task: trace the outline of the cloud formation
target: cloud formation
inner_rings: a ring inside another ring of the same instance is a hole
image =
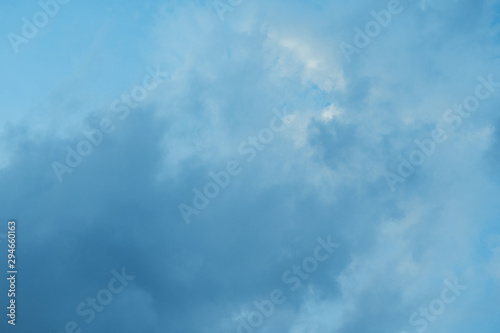
[[[499,187],[500,143],[499,121],[500,91],[496,87],[476,110],[461,116],[456,106],[475,93],[479,76],[500,83],[498,0],[400,0],[401,11],[363,48],[348,61],[341,43],[353,43],[354,35],[389,5],[390,1],[236,1],[221,20],[211,1],[147,1],[136,3],[111,0],[103,2],[68,2],[17,54],[6,36],[21,29],[24,19],[41,9],[36,1],[0,3],[0,27],[6,37],[0,51],[4,72],[0,93],[4,106],[0,124],[0,177],[1,221],[16,220],[19,258],[18,328],[1,321],[1,332],[65,332],[67,323],[74,321],[83,332],[311,332],[497,332],[500,267]],[[242,169],[198,213],[190,216],[188,225],[178,207],[182,202],[193,206],[194,188],[202,189],[234,160]],[[402,158],[406,158],[439,127],[448,135],[404,181],[388,187],[386,172],[396,173]],[[75,150],[90,130],[100,128],[102,119],[109,119],[115,126],[70,173],[56,174],[52,162],[65,162],[68,146]],[[123,270],[136,277],[101,310],[89,324],[74,310],[89,297],[104,298],[114,273]],[[143,84],[148,67],[164,70],[163,81],[121,119],[115,101],[127,104],[125,97]],[[455,282],[468,287],[442,311],[437,308],[444,289]],[[314,256],[319,238],[342,244],[323,262]],[[292,292],[282,275],[289,270],[300,280],[300,287]],[[277,109],[287,127],[269,134]],[[460,126],[453,126],[442,117],[447,116],[460,116]],[[262,324],[256,324],[256,304],[261,307]],[[429,319],[419,312],[429,307]],[[272,290],[283,290],[286,302],[279,295]],[[8,290],[5,279],[0,290]],[[251,148],[255,154],[240,152]]]

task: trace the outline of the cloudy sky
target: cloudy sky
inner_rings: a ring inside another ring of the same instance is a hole
[[[60,332],[329,333],[498,332],[500,325],[500,0],[287,0],[263,0],[25,1],[0,1],[1,61],[0,168],[1,332]],[[7,221],[17,221],[16,326],[7,323]]]

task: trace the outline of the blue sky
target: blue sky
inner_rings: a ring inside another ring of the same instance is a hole
[[[116,332],[329,333],[498,332],[500,319],[500,139],[499,0],[303,1],[222,0],[228,10],[218,14],[213,1],[61,1],[57,13],[16,51],[8,37],[10,32],[22,36],[23,16],[30,20],[42,9],[37,1],[0,1],[1,70],[0,173],[2,278],[7,270],[7,220],[17,220],[18,287],[16,328],[6,322],[7,281],[0,282],[1,332]],[[370,43],[347,56],[340,45],[356,46],[358,27]],[[373,12],[390,14],[376,33],[366,31],[366,24],[375,20]],[[272,290],[284,293],[269,315],[254,304],[268,304]],[[109,304],[87,305],[87,298],[104,299],[112,294]],[[68,165],[68,151],[79,153],[74,166]],[[293,274],[301,286],[294,290],[286,274]],[[464,110],[466,101],[479,101],[471,112]],[[330,254],[327,239],[338,245]],[[447,138],[436,142],[435,130]],[[401,175],[405,163],[411,171]]]

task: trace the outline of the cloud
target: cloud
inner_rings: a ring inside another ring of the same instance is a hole
[[[235,332],[257,299],[267,298],[273,289],[283,287],[282,273],[311,254],[317,237],[330,235],[343,246],[326,262],[258,329],[262,332],[415,332],[408,317],[440,295],[444,280],[456,277],[469,288],[428,327],[427,331],[497,332],[499,321],[494,312],[499,293],[498,167],[499,163],[498,91],[454,131],[444,122],[442,113],[474,92],[479,75],[500,79],[497,62],[498,44],[498,1],[400,1],[405,9],[349,64],[338,45],[353,38],[355,28],[373,19],[369,12],[386,8],[387,1],[326,1],[244,1],[221,21],[209,1],[148,1],[140,6],[116,2],[69,4],[46,30],[18,56],[0,52],[4,64],[13,63],[4,78],[1,91],[19,90],[18,78],[33,77],[19,95],[4,94],[7,107],[0,124],[0,173],[2,220],[17,219],[20,259],[19,330],[61,332],[66,322],[74,319],[85,332],[123,331],[174,332]],[[82,129],[95,128],[102,117],[112,117],[118,127],[60,184],[50,163],[64,160],[66,145],[74,146],[83,138]],[[383,173],[398,167],[399,158],[416,149],[414,141],[428,138],[437,126],[445,127],[449,137],[393,194],[387,186]],[[192,189],[210,182],[210,171],[222,170],[232,158],[240,162],[243,171],[186,226],[177,205],[193,200]],[[137,279],[88,325],[74,310],[79,303],[107,286],[111,270],[124,267]],[[157,64],[168,73],[168,78],[122,121],[110,110],[112,102],[141,82],[147,67]],[[238,151],[238,145],[268,126],[275,110],[287,110],[288,125],[248,163]],[[69,37],[77,48],[61,48],[58,39]],[[0,25],[8,32],[12,18]],[[38,54],[54,54],[43,62]],[[15,7],[21,18],[25,9]]]

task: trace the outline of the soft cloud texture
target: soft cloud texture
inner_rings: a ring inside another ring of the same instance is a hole
[[[498,304],[500,297],[499,125],[500,87],[454,130],[443,118],[444,112],[474,92],[479,76],[491,75],[499,83],[499,0],[400,0],[404,10],[360,53],[347,62],[338,44],[352,42],[355,30],[373,19],[369,11],[387,9],[387,1],[244,1],[220,20],[210,1],[108,1],[68,2],[41,32],[15,54],[6,37],[0,50],[3,77],[0,93],[4,106],[0,126],[1,221],[18,220],[18,327],[12,328],[2,319],[2,332],[63,332],[67,321],[76,321],[83,332],[235,332],[257,301],[268,297],[273,288],[283,289],[288,299],[255,332],[411,333],[420,327],[409,324],[409,316],[439,296],[446,280],[457,279],[468,288],[427,327],[426,332],[467,332],[496,333],[500,324]],[[117,127],[60,183],[51,167],[53,161],[65,162],[66,146],[76,147],[84,129],[97,128],[102,117],[110,117]],[[177,205],[192,204],[193,188],[201,188],[210,181],[209,172],[221,170],[233,159],[239,162],[243,171],[186,226]],[[436,126],[445,129],[448,139],[392,193],[383,174],[397,171],[400,155],[405,157],[416,148],[414,141],[429,138]],[[293,293],[282,279],[282,273],[312,254],[318,237],[329,236],[342,246]],[[112,270],[124,268],[137,278],[88,324],[75,311],[78,304],[107,286]],[[169,77],[122,121],[111,109],[112,101],[142,82],[147,67],[159,65]],[[250,163],[238,151],[238,145],[269,125],[274,109],[287,110],[289,123]],[[0,3],[2,33],[20,33],[23,16],[30,17],[40,8],[35,0],[21,3],[9,0]],[[4,278],[0,290],[8,290]]]

